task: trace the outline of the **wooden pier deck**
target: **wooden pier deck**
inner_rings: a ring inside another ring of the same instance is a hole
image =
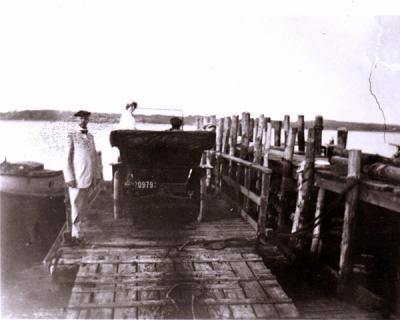
[[[84,224],[87,245],[77,247],[64,247],[60,249],[56,269],[60,270],[73,265],[79,267],[74,281],[70,300],[65,314],[66,318],[218,318],[293,318],[299,315],[292,301],[282,289],[273,273],[267,268],[255,250],[254,230],[237,214],[232,212],[225,202],[214,198],[210,204],[205,221],[199,224],[195,219],[197,212],[195,205],[188,205],[187,200],[153,197],[138,199],[129,203],[125,211],[127,217],[117,220],[113,219],[111,202],[107,195],[102,195],[95,204],[95,208]]]

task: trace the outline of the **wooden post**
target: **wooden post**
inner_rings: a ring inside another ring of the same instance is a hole
[[[215,125],[216,125],[216,115],[211,115],[209,121],[210,124]]]
[[[229,147],[230,137],[231,125],[231,121],[230,117],[226,117],[220,121],[223,121],[223,126],[222,141],[221,152],[226,154],[230,151]],[[222,175],[224,174],[223,169],[225,168],[224,164],[226,160],[219,158],[216,164],[216,166],[218,174],[216,183],[217,187],[216,191],[218,195],[219,194],[221,190],[222,184]]]
[[[208,123],[208,116],[204,116],[202,120],[202,130]]]
[[[254,144],[254,153],[253,162],[257,164],[260,164],[262,159],[262,143],[264,131],[264,117],[265,116],[261,115],[257,122],[258,124],[257,128],[258,126],[257,134],[255,135]]]
[[[120,168],[117,168],[114,173],[113,182],[113,191],[114,189],[113,195],[114,219],[118,219],[118,218],[122,217],[122,201],[123,197],[122,194],[123,192],[122,187],[123,181],[123,176],[122,172]]]
[[[239,124],[239,118],[237,115],[233,115],[235,116],[232,116],[231,126],[229,144],[229,153],[231,156],[235,156],[235,153],[237,145],[238,128]],[[233,177],[233,163],[231,160],[229,163],[229,169],[228,173],[229,177]]]
[[[285,149],[284,153],[282,173],[281,189],[280,194],[280,210],[278,220],[278,231],[286,232],[290,230],[289,225],[289,218],[290,214],[288,209],[289,197],[288,191],[292,174],[292,163],[294,152],[294,148],[295,140],[297,132],[297,128],[291,128],[289,131],[288,143]]]
[[[259,119],[253,119],[254,125],[252,137],[253,137],[252,140],[253,141],[255,141],[257,138],[259,127]]]
[[[271,125],[271,118],[269,117],[265,117],[264,122],[264,132],[262,133],[263,135],[263,142],[261,143],[265,144],[266,133],[266,129],[269,122]]]
[[[273,124],[274,134],[274,146],[278,146],[278,148],[281,144],[281,136],[282,122],[280,121],[273,121],[272,124]]]
[[[297,128],[291,128],[289,129],[288,138],[288,143],[286,148],[285,149],[284,154],[284,158],[290,160],[290,162],[293,158],[294,152],[294,148],[297,132]]]
[[[268,160],[269,162],[269,155],[271,144],[272,126],[271,122],[268,122],[266,126],[264,142],[263,159],[263,165],[267,167],[269,167]]]
[[[202,120],[202,118],[201,117],[197,117],[196,120],[196,128],[197,130],[201,130],[202,128],[202,124],[201,126]]]
[[[229,117],[225,117],[223,120],[223,134],[222,145],[222,149],[221,151],[226,154],[228,154],[229,148],[229,143],[231,124],[231,118]]]
[[[248,129],[248,135],[249,141],[253,141],[254,128],[255,124],[254,118],[250,118],[249,120]]]
[[[348,132],[347,128],[341,127],[337,129],[337,145],[342,148],[345,149],[346,149],[347,143]]]
[[[206,174],[205,169],[203,169],[201,170],[200,189],[200,201],[199,214],[197,220],[200,223],[204,217],[206,208],[206,195],[207,191],[206,178]]]
[[[290,116],[288,115],[284,115],[283,127],[284,131],[284,146],[286,147],[288,143],[288,137],[290,125]]]
[[[298,115],[298,119],[297,123],[298,129],[298,150],[302,152],[306,151],[305,150],[305,145],[304,126],[304,115]]]
[[[223,119],[219,119],[217,120],[216,133],[216,150],[217,152],[221,152],[222,148],[223,135],[224,125]]]
[[[311,253],[315,261],[319,259],[322,247],[321,238],[321,224],[319,224],[313,229],[313,233],[311,247]],[[325,189],[319,187],[315,214],[315,219],[319,219],[321,215],[322,208],[324,203],[325,193]]]
[[[338,292],[342,297],[345,292],[346,287],[349,283],[352,273],[353,264],[352,257],[354,242],[357,209],[358,205],[359,190],[359,186],[357,183],[353,188],[348,191],[346,195],[344,216],[342,236],[340,257],[339,266],[339,275]],[[351,183],[361,178],[361,150],[349,150],[348,175],[347,174],[348,183]]]
[[[242,130],[241,143],[240,154],[240,158],[245,159],[247,159],[249,143],[250,139],[249,135],[250,129],[250,113],[246,112],[242,112]]]
[[[263,240],[267,239],[266,238],[266,220],[269,198],[270,186],[270,182],[271,176],[272,175],[262,172],[261,184],[260,205],[258,213],[257,234],[258,239]]]
[[[257,126],[257,130],[255,130],[254,148],[253,159],[253,163],[257,164],[257,165],[261,164],[262,160],[262,140],[264,132],[264,115],[260,115],[260,116],[256,122]],[[261,179],[262,175],[258,172],[252,172],[251,177],[251,181],[256,178],[255,182],[256,186],[256,190],[260,190],[261,188]]]
[[[250,190],[251,182],[251,173],[252,175],[251,168],[246,166],[244,168],[244,186],[248,191]],[[250,201],[248,197],[244,196],[243,199],[243,208],[246,213],[249,213],[250,207]]]
[[[223,119],[219,119],[217,120],[216,133],[216,146],[215,148],[217,152],[221,152],[221,151],[223,147],[223,136],[224,124]],[[221,190],[221,186],[222,180],[221,182],[222,172],[222,160],[218,157],[216,157],[216,162],[214,170],[215,174],[216,193],[219,194]]]
[[[295,213],[293,218],[292,233],[293,233],[301,229],[309,223],[311,219],[310,208],[314,175],[315,151],[315,132],[313,128],[309,128],[308,135],[307,148],[302,172],[299,173],[298,178],[298,194]],[[305,253],[307,247],[309,247],[305,238],[293,238],[292,243],[293,247],[300,253]]]
[[[246,112],[242,112],[242,132],[240,154],[240,158],[243,159],[247,160],[248,154],[249,143],[250,121],[250,113]],[[245,168],[244,173],[244,184],[246,188],[249,188],[250,184],[249,177],[250,173],[250,169]],[[239,179],[238,183],[240,184],[241,182],[241,172],[243,171],[243,167],[238,164],[237,165],[237,171],[239,171],[239,175],[237,176]],[[246,197],[244,197],[243,202],[243,206],[245,210],[248,209],[249,199]]]
[[[316,116],[314,124],[315,134],[315,152],[317,156],[321,156],[322,144],[322,140],[323,122],[323,117],[319,115],[317,116]]]
[[[263,114],[261,114],[258,119],[258,123],[257,130],[256,139],[259,139],[262,145],[263,137],[266,125],[265,124],[265,118]]]

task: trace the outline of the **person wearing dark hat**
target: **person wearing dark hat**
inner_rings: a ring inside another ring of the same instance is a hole
[[[173,117],[170,119],[171,129],[170,127],[169,131],[180,131],[181,129],[182,123],[182,119],[177,117]]]
[[[133,102],[126,105],[125,110],[122,114],[120,120],[118,127],[118,129],[123,130],[132,130],[136,129],[135,123],[136,125],[135,119],[133,114],[137,107],[137,102]]]
[[[79,119],[79,131],[68,133],[67,142],[67,161],[64,173],[65,182],[68,187],[71,209],[70,224],[71,222],[71,238],[66,242],[79,243],[83,240],[80,228],[80,222],[85,216],[88,203],[89,190],[96,185],[101,179],[97,158],[97,154],[93,135],[88,132],[87,124],[89,123],[90,112],[81,110],[73,115]]]

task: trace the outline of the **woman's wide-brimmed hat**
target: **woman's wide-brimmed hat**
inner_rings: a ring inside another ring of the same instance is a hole
[[[126,110],[127,110],[131,107],[134,109],[138,108],[137,107],[137,102],[131,102],[133,103],[128,103],[126,106]]]

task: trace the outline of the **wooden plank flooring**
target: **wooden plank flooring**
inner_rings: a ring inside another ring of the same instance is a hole
[[[135,199],[127,204],[124,219],[113,220],[111,195],[109,191],[97,199],[95,207],[83,225],[87,242],[86,246],[60,248],[56,268],[78,269],[75,278],[62,281],[73,281],[71,296],[64,318],[144,319],[149,318],[191,319],[254,318],[270,319],[285,318],[330,319],[382,319],[378,314],[366,312],[333,298],[320,297],[311,293],[310,298],[291,291],[296,300],[292,301],[285,292],[275,276],[254,249],[254,229],[229,207],[225,201],[213,198],[208,204],[208,210],[205,221],[199,224],[195,221],[196,207],[183,201],[152,198]],[[285,259],[275,246],[270,245],[262,249],[269,259],[283,264]]]
[[[183,318],[187,319],[212,318],[293,318],[299,315],[292,301],[284,292],[273,274],[264,264],[261,257],[255,252],[254,245],[255,232],[241,217],[231,212],[224,201],[216,199],[210,204],[206,220],[200,224],[195,221],[196,208],[183,201],[171,203],[166,199],[138,200],[128,202],[125,219],[113,220],[110,205],[104,200],[100,199],[97,209],[93,211],[84,225],[87,245],[77,247],[64,247],[58,261],[58,267],[64,266],[79,265],[65,317],[74,319],[81,318],[112,319],[123,318],[135,319]]]

